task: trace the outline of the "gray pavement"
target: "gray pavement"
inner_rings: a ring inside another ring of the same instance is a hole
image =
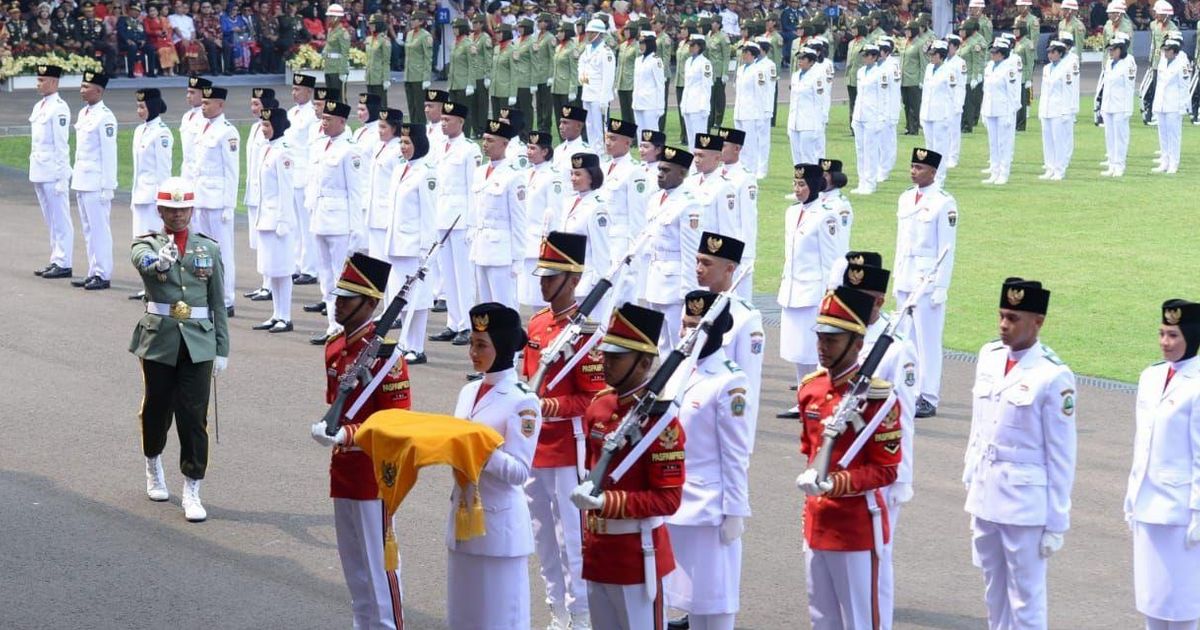
[[[0,628],[349,628],[349,608],[335,547],[327,474],[328,453],[308,438],[308,425],[323,413],[324,375],[321,352],[307,343],[307,335],[323,328],[323,319],[296,310],[297,332],[286,336],[254,332],[249,327],[269,316],[269,304],[240,300],[232,327],[231,369],[219,380],[221,443],[212,446],[210,470],[203,494],[211,520],[188,525],[179,507],[178,447],[172,438],[165,453],[172,502],[158,505],[145,499],[137,413],[142,390],[139,369],[126,347],[141,308],[124,297],[139,285],[122,244],[130,233],[128,199],[120,193],[112,206],[117,266],[111,291],[92,293],[31,275],[46,257],[46,233],[30,187],[20,172],[0,171],[6,220],[0,223],[0,283],[5,324],[0,330],[0,370],[7,431],[0,447],[0,568]],[[982,578],[970,562],[968,516],[962,511],[961,458],[968,434],[972,364],[951,359],[946,366],[941,415],[918,423],[915,499],[904,508],[897,539],[897,628],[983,628]],[[1050,628],[1101,630],[1140,627],[1133,605],[1130,544],[1120,507],[1131,454],[1133,395],[1085,385],[1078,392],[1079,460],[1071,529],[1064,550],[1050,562]],[[774,419],[774,412],[792,403],[792,368],[777,357],[778,329],[769,329],[763,405],[751,475],[752,516],[746,532],[740,627],[762,629],[808,627],[800,513],[802,497],[792,482],[801,469],[796,423]],[[451,482],[446,470],[426,470],[396,516],[409,629],[443,629],[446,580],[443,534]],[[449,413],[468,366],[465,349],[430,343],[430,364],[411,368],[415,409]],[[238,230],[239,292],[257,285],[243,226]],[[546,624],[535,560],[530,560],[535,624]],[[297,287],[296,304],[316,299],[314,287]],[[83,239],[77,236],[75,258],[84,267]],[[430,321],[431,331],[441,327],[440,314]]]

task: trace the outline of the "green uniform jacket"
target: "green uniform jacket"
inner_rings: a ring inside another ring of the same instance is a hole
[[[1087,29],[1078,17],[1073,17],[1070,22],[1060,23],[1059,31],[1071,32],[1074,38],[1076,51],[1082,51],[1083,43],[1087,36]]]
[[[868,41],[864,38],[856,37],[849,42],[847,50],[847,56],[845,65],[846,69],[846,87],[857,87],[857,70],[862,66],[861,51]]]
[[[657,35],[656,42],[657,53],[663,60],[664,77],[669,85],[674,75],[673,74],[670,59],[670,54],[672,42],[670,37],[665,31]]]
[[[777,69],[782,69],[783,38],[778,32],[772,32],[767,36],[771,44],[771,48],[768,56],[775,65]]]
[[[678,43],[675,50],[676,72],[677,79],[682,80],[686,66],[686,62],[689,56],[689,46],[686,38]],[[682,87],[682,83],[676,83],[677,87]]]
[[[718,32],[707,35],[706,44],[705,55],[713,66],[714,78],[724,82],[728,73],[729,62],[730,58],[730,44],[727,36],[723,32]]]
[[[492,68],[494,47],[491,37],[486,33],[480,32],[477,38],[474,33],[470,38],[470,42],[473,47],[471,50],[471,79],[477,82],[490,74]]]
[[[557,95],[574,95],[577,87],[577,67],[576,44],[573,39],[568,39],[556,44],[553,53],[553,84],[551,88],[551,93]]]
[[[448,90],[463,90],[469,85],[474,86],[475,78],[473,74],[472,52],[472,43],[468,37],[460,37],[454,45],[451,54],[449,66],[447,71],[448,85]]]
[[[1028,27],[1028,37],[1036,39],[1039,35],[1040,31],[1040,20],[1032,11],[1025,16],[1024,21]],[[1016,27],[1022,23],[1022,19],[1019,15],[1014,18],[1014,33]],[[1079,42],[1080,46],[1083,43]]]
[[[543,31],[538,36],[533,45],[533,82],[542,87],[550,80],[553,68],[554,50],[556,43],[555,39],[550,33]]]
[[[179,319],[147,313],[140,320],[133,334],[129,349],[138,358],[175,366],[182,338],[193,363],[212,361],[215,356],[229,357],[229,335],[223,295],[223,267],[217,242],[202,234],[190,230],[181,260],[161,275],[155,268],[159,250],[168,243],[171,237],[160,233],[145,234],[135,239],[131,248],[131,261],[142,277],[147,301],[172,305],[182,302],[190,307],[205,307],[210,309],[211,319]]]
[[[530,35],[523,38],[518,37],[513,40],[509,47],[512,58],[512,71],[515,88],[529,88],[533,83],[533,66],[534,62],[533,49],[533,40]]]
[[[989,58],[988,45],[981,33],[977,32],[964,42],[960,53],[967,65],[968,81],[982,81],[985,65]]]
[[[516,96],[516,86],[514,78],[513,46],[511,41],[497,44],[494,48],[492,69],[490,75],[491,79],[490,94],[492,98],[508,98]]]
[[[1173,19],[1168,18],[1165,27],[1156,19],[1151,22],[1150,29],[1152,40],[1150,59],[1153,68],[1157,68],[1157,63],[1160,53],[1161,47],[1167,33],[1175,30],[1179,30]]]
[[[618,58],[615,81],[616,89],[620,91],[632,91],[634,87],[634,69],[635,61],[639,53],[639,46],[635,40],[627,40],[621,44],[618,53]]]
[[[405,83],[430,81],[432,66],[432,59],[433,39],[430,33],[422,29],[416,32],[410,31],[406,34],[405,47]]]
[[[1132,22],[1126,15],[1122,15],[1120,24],[1117,29],[1113,29],[1111,20],[1105,22],[1103,29],[1104,42],[1106,47],[1112,40],[1116,32],[1122,32],[1128,35],[1132,38],[1133,28]]]
[[[886,36],[886,32],[881,28],[877,27],[877,28],[869,32],[866,38],[867,43],[877,43],[880,38]]]
[[[323,65],[323,72],[327,74],[344,75],[349,73],[349,65],[350,37],[348,31],[338,23],[329,31],[325,46],[322,51]]]
[[[919,37],[904,43],[901,53],[901,64],[902,72],[901,87],[907,87],[922,86],[925,67],[923,60],[923,42]]]
[[[1032,81],[1033,74],[1036,61],[1036,39],[1032,37],[1022,37],[1016,43],[1015,52],[1019,57],[1022,63],[1022,81],[1023,85]]]
[[[367,58],[366,69],[366,83],[370,85],[381,85],[390,78],[390,66],[392,47],[392,41],[385,33],[370,36],[366,49]]]
[[[994,31],[993,24],[989,17],[981,14],[977,19],[979,27],[978,31],[987,45],[989,46],[993,40]]]

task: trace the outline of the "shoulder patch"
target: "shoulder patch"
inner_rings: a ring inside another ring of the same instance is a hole
[[[867,398],[872,400],[879,399],[886,399],[889,395],[893,387],[891,382],[880,378],[872,378],[868,389]]]
[[[380,346],[377,356],[377,358],[386,359],[390,358],[394,353],[398,345],[398,341],[396,340],[385,338]]]
[[[200,232],[196,232],[196,235],[210,241],[214,244],[218,244],[218,241],[212,237]]]
[[[801,380],[801,385],[807,384],[812,381],[826,373],[826,369],[822,367],[804,376]]]
[[[526,383],[517,380],[516,385],[518,389],[525,393],[533,394],[533,392]]]
[[[726,359],[723,364],[730,373],[739,373],[743,370],[738,366],[731,360]]]

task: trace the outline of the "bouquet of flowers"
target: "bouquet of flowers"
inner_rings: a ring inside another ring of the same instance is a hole
[[[1098,33],[1093,35],[1086,37],[1082,43],[1082,50],[1087,51],[1105,51],[1105,46],[1103,34]]]
[[[0,63],[0,81],[15,76],[35,74],[38,65],[56,65],[62,67],[65,74],[81,74],[86,71],[99,72],[103,70],[101,62],[93,58],[74,54],[63,55],[53,53],[35,56],[31,55],[5,58]]]
[[[298,47],[285,63],[293,72],[304,70],[321,70],[323,66],[323,59],[320,52],[311,45],[305,44]],[[360,48],[351,47],[348,57],[351,68],[366,68],[366,52]]]

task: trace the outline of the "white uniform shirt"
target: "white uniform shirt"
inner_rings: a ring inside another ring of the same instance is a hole
[[[391,178],[391,189],[388,195],[391,200],[387,226],[386,252],[388,256],[405,257],[418,257],[424,255],[437,238],[435,223],[435,201],[437,194],[437,172],[427,156],[399,164]]]
[[[363,161],[364,172],[370,172],[370,168],[374,157],[374,151],[378,148],[379,138],[378,126],[379,122],[376,120],[367,123],[355,130],[352,135],[355,145],[359,148]]]
[[[946,61],[944,65],[948,66],[952,72],[949,80],[954,88],[955,102],[954,100],[955,113],[961,114],[965,103],[966,92],[968,85],[966,61],[957,55],[949,57]]]
[[[221,114],[210,120],[204,120],[199,134],[195,137],[193,151],[194,159],[191,172],[185,172],[183,176],[195,183],[196,208],[231,209],[236,208],[240,171],[239,134],[236,127]]]
[[[245,142],[246,162],[246,180],[242,202],[248,206],[255,206],[258,199],[258,193],[256,189],[259,184],[258,171],[261,165],[259,161],[264,147],[268,142],[262,132],[262,121],[256,121],[251,126]]]
[[[665,92],[666,80],[663,60],[656,54],[650,55],[640,55],[635,59],[634,72],[634,87],[632,95],[632,109],[650,111],[665,110],[666,104],[665,100],[666,96]]]
[[[85,106],[80,110],[75,124],[76,136],[75,155],[71,186],[72,190],[87,191],[115,190],[117,186],[117,122],[115,117],[101,100],[94,105]]]
[[[1038,107],[1038,119],[1048,119],[1071,115],[1075,106],[1070,102],[1074,94],[1072,86],[1075,81],[1075,74],[1070,64],[1064,59],[1057,62],[1049,62],[1043,66],[1041,88]]]
[[[826,96],[831,87],[821,69],[814,65],[808,71],[796,70],[791,76],[789,101],[790,105],[787,124],[788,131],[805,132],[824,131],[826,122]]]
[[[586,248],[586,267],[576,288],[576,295],[586,295],[599,279],[605,275],[612,265],[611,234],[612,222],[605,196],[602,191],[571,192],[564,196],[562,208],[552,229],[556,231],[585,235],[587,239]]]
[[[697,201],[704,209],[702,215],[708,220],[705,229],[745,241],[742,232],[741,218],[738,210],[737,195],[733,186],[720,172],[719,168],[707,174],[694,173],[688,177],[684,185],[688,186]]]
[[[609,232],[614,243],[623,247],[641,232],[645,224],[646,184],[641,164],[628,153],[623,156],[611,159],[604,168],[604,179],[603,190],[611,221]],[[627,252],[614,250],[613,256],[622,256]],[[601,273],[605,273],[608,267],[601,267]]]
[[[307,181],[307,176],[310,162],[309,149],[314,137],[320,135],[318,118],[312,102],[295,105],[288,110],[289,127],[285,132],[285,138],[291,148],[294,157],[293,182],[296,188],[304,188]]]
[[[861,121],[865,124],[879,124],[887,121],[889,97],[888,92],[889,76],[887,70],[882,64],[877,63],[870,66],[861,66],[857,72],[857,96],[855,101],[853,121]]]
[[[981,108],[981,115],[985,117],[1006,117],[1014,114],[1021,108],[1021,71],[1018,65],[1003,60],[999,62],[989,61],[985,65],[983,84],[983,94]]]
[[[749,386],[749,391],[745,419],[749,426],[750,443],[749,448],[752,453],[754,447],[762,379],[762,371],[765,343],[765,336],[761,312],[749,302],[734,296],[730,302],[730,312],[733,319],[733,327],[724,337],[722,346],[726,356],[743,370]]]
[[[430,153],[427,157],[434,158],[438,157],[443,149],[446,141],[446,137],[440,121],[436,122],[426,122],[426,134],[430,147]]]
[[[1064,532],[1069,529],[1070,495],[1074,478],[1076,451],[1076,391],[1074,374],[1050,349],[1039,342],[1023,352],[1006,376],[1005,368],[1010,352],[1001,342],[993,341],[984,345],[980,352],[972,392],[973,402],[970,438],[965,457],[963,480],[967,487],[966,511],[978,518],[1005,525],[1040,526],[1051,532]]]
[[[839,235],[839,246],[849,252],[850,244],[850,236],[854,220],[853,208],[849,199],[843,195],[840,189],[821,192],[819,197],[823,202],[834,214],[840,226]]]
[[[901,461],[896,482],[911,484],[914,479],[914,450],[916,401],[919,397],[917,354],[915,345],[897,332],[876,371],[875,376],[891,382],[901,409]],[[859,364],[863,363],[892,319],[888,313],[881,313],[875,323],[869,325],[859,357]]]
[[[173,149],[174,139],[172,132],[159,116],[154,119],[143,123],[135,129],[132,146],[133,178],[131,189],[131,204],[157,204],[157,193],[160,184],[172,176]]]
[[[366,150],[370,155],[364,166],[369,169],[369,177],[367,185],[367,228],[374,230],[387,230],[392,223],[395,179],[404,169],[405,161],[402,155],[399,138],[394,137],[386,143],[379,141]]]
[[[729,234],[743,241],[745,248],[743,254],[743,263],[756,260],[757,223],[758,215],[757,198],[758,192],[757,177],[751,173],[740,163],[723,164],[719,170],[720,175],[727,180],[734,190],[736,202],[735,218],[733,220],[736,232]]]
[[[1072,72],[1073,77],[1069,84],[1071,94],[1069,99],[1071,106],[1071,114],[1077,114],[1080,106],[1080,60],[1074,48],[1067,52],[1062,61],[1068,64]]]
[[[957,101],[957,91],[961,81],[954,67],[947,61],[939,65],[930,62],[926,67],[923,80],[920,110],[920,120],[937,121],[946,121],[960,112],[960,106]]]
[[[526,249],[526,172],[504,159],[494,162],[487,162],[477,167],[473,178],[475,198],[468,222],[469,258],[472,263],[483,266],[506,266],[523,260]]]
[[[599,38],[596,43],[589,42],[584,45],[578,60],[577,78],[581,87],[581,101],[607,103],[613,99],[616,64],[616,60],[612,50]]]
[[[711,62],[702,54],[686,58],[683,76],[683,89],[681,110],[683,114],[695,114],[711,111],[711,92],[713,81],[713,68]]]
[[[281,137],[260,147],[257,156],[260,165],[256,172],[256,187],[257,196],[247,202],[258,207],[257,221],[253,228],[259,231],[274,232],[280,224],[286,224],[291,228],[296,228],[296,214],[293,180],[296,162],[292,149],[285,139]]]
[[[901,194],[898,204],[898,223],[896,253],[894,258],[893,293],[915,291],[926,273],[932,268],[943,249],[949,249],[945,259],[940,267],[932,288],[948,290],[953,270],[956,242],[956,230],[958,215],[956,202],[953,197],[935,185],[920,191],[914,186]]]
[[[895,123],[899,121],[902,103],[901,90],[902,71],[899,59],[894,53],[881,60],[881,64],[885,71],[884,86],[887,97],[886,118],[889,122]]]
[[[784,223],[785,237],[784,261],[781,284],[777,296],[777,303],[786,309],[818,306],[826,290],[826,280],[835,261],[844,257],[847,250],[843,244],[849,240],[841,234],[842,229],[837,214],[819,198],[808,204],[795,203],[786,210]]]
[[[707,228],[703,208],[685,184],[669,191],[660,191],[650,196],[647,206],[647,229],[651,234],[646,250],[649,255],[649,265],[642,299],[650,303],[669,304],[682,302],[689,291],[699,288],[695,272],[695,254],[698,250],[701,232]]]
[[[739,63],[736,68],[735,79],[736,96],[734,106],[734,119],[748,121],[769,118],[771,99],[774,95],[774,91],[770,91],[773,86],[773,80],[770,75],[773,70],[769,64],[765,64],[759,59],[749,64]]]
[[[1152,107],[1152,111],[1156,113],[1184,113],[1188,111],[1190,100],[1188,89],[1190,80],[1190,71],[1188,59],[1186,53],[1180,51],[1174,60],[1168,60],[1164,55],[1159,62]]]
[[[31,131],[31,148],[29,165],[29,181],[34,182],[53,182],[68,179],[71,175],[69,144],[70,124],[70,108],[57,92],[44,97],[35,105],[29,119]]]
[[[1195,511],[1200,511],[1200,360],[1193,358],[1178,363],[1170,382],[1166,381],[1170,363],[1160,362],[1145,369],[1140,376],[1136,405],[1136,434],[1131,468],[1124,503],[1125,515],[1143,523],[1183,526],[1188,525]]]
[[[195,140],[206,122],[201,106],[197,106],[190,109],[182,115],[180,126],[180,139],[182,158],[181,173],[191,172],[194,156]]]
[[[448,230],[458,216],[462,216],[454,229],[466,229],[474,200],[473,190],[476,168],[483,162],[479,146],[461,134],[453,139],[447,139],[437,160],[436,169],[437,175],[436,224],[437,230]]]
[[[366,190],[367,178],[359,149],[352,140],[348,129],[335,138],[327,138],[323,144],[315,148],[315,168],[309,175],[315,182],[316,195],[312,211],[310,229],[315,235],[348,235],[357,234],[365,238]]]
[[[561,173],[565,179],[569,178],[571,167],[571,157],[576,153],[589,153],[594,155],[598,155],[597,151],[584,141],[582,135],[572,140],[567,140],[560,143],[554,150],[553,165]]]
[[[1138,92],[1137,78],[1138,68],[1134,56],[1130,55],[1117,61],[1107,60],[1103,63],[1108,64],[1103,76],[1103,98],[1101,104],[1101,112],[1111,114],[1132,114],[1135,96]]]
[[[818,62],[813,66],[813,70],[819,70],[823,71],[825,79],[824,100],[824,113],[823,122],[827,124],[832,101],[831,100],[836,70],[832,60],[828,58]]]
[[[567,193],[567,180],[554,166],[550,161],[530,166],[527,172],[527,192],[526,247],[524,258],[539,258],[541,243],[546,234],[553,229],[560,216],[563,200]]]

